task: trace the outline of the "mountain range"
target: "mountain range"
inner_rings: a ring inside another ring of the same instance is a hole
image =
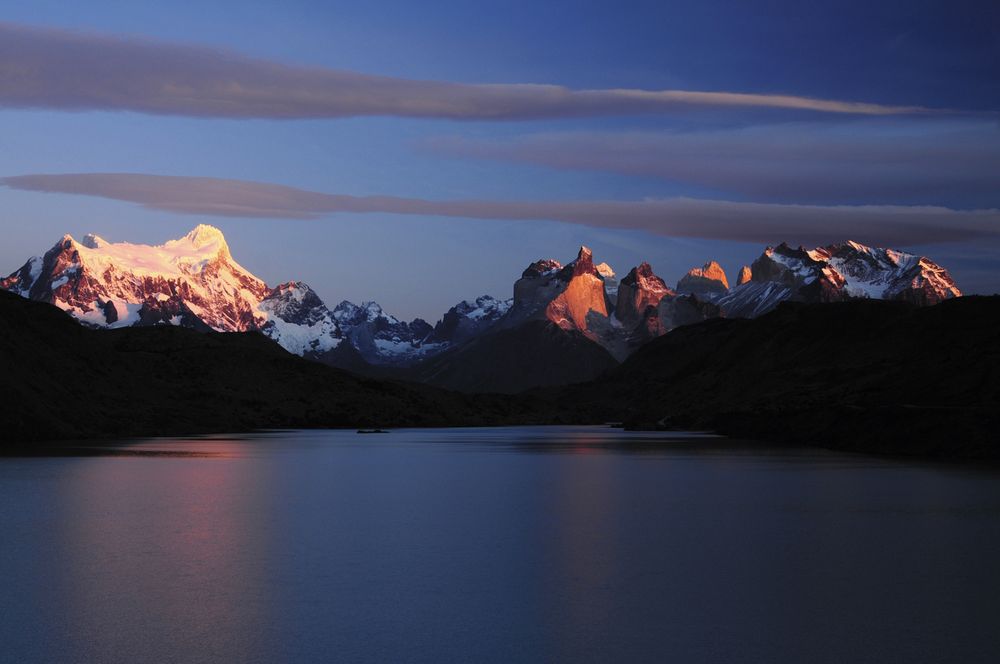
[[[566,265],[550,258],[532,261],[515,282],[509,300],[485,295],[456,304],[433,325],[423,320],[400,321],[374,302],[341,302],[331,309],[306,283],[294,281],[271,287],[235,261],[220,230],[200,224],[184,237],[155,246],[110,242],[91,234],[78,241],[68,235],[1,281],[0,287],[32,300],[54,304],[87,327],[112,328],[172,325],[202,331],[261,332],[293,354],[366,375],[406,379],[458,390],[517,392],[528,388],[589,380],[618,365],[649,342],[678,327],[716,318],[754,318],[773,310],[780,302],[834,302],[861,299],[884,299],[926,306],[962,295],[945,269],[925,257],[848,242],[808,250],[783,244],[767,248],[750,266],[743,266],[733,286],[717,261],[692,269],[672,288],[646,262],[631,268],[620,281],[609,264],[596,262],[586,246]]]
[[[173,325],[132,326],[106,331],[80,325],[59,308],[0,291],[0,403],[4,403],[4,426],[0,433],[0,454],[88,453],[83,439],[295,428],[624,423],[627,427],[712,430],[732,437],[887,454],[1000,459],[995,433],[1000,424],[1000,297],[961,297],[931,307],[868,299],[812,304],[785,302],[758,319],[712,319],[678,328],[650,342],[593,381],[531,390],[517,395],[466,394],[418,384],[369,379],[293,355],[257,332],[205,333]],[[520,351],[537,361],[536,346],[518,349],[521,334],[539,334],[538,321],[511,330],[511,355],[496,359],[504,363]],[[552,344],[584,339],[561,334],[551,325],[542,332]],[[636,439],[635,450],[656,442]]]

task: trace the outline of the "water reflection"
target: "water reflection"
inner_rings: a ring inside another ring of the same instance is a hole
[[[614,603],[608,601],[622,568],[629,561],[624,559],[618,532],[621,488],[617,464],[596,457],[619,447],[612,441],[602,441],[590,432],[576,432],[557,442],[558,451],[574,454],[578,458],[559,466],[552,489],[550,522],[553,528],[552,537],[545,539],[555,550],[556,561],[547,580],[547,599],[550,603],[549,615],[559,617],[548,625],[553,633],[553,656],[559,659],[569,657],[578,650],[593,652],[606,640],[612,612],[616,610]],[[541,445],[526,446],[531,451],[538,452]],[[573,644],[567,652],[563,644]]]
[[[83,459],[61,483],[62,498],[56,524],[66,531],[57,538],[62,546],[60,572],[67,609],[65,629],[85,661],[156,661],[165,653],[174,653],[176,661],[197,661],[212,653],[225,653],[233,661],[252,661],[258,655],[255,643],[268,626],[268,596],[266,572],[273,545],[268,536],[270,515],[266,465],[239,463],[243,442],[210,440],[211,451],[198,453],[201,462],[158,456],[154,447],[170,446],[169,440],[136,444],[134,452],[152,452],[156,458]],[[191,454],[191,446],[205,447],[207,441],[177,441],[178,453]],[[116,625],[106,622],[113,615]]]
[[[257,436],[144,441],[114,446],[111,457],[0,458],[0,659],[20,662],[146,662],[659,661],[994,661],[1000,642],[995,626],[1000,590],[1000,487],[996,473],[794,450],[763,450],[716,439],[567,427],[561,428],[411,430],[375,437],[344,431],[278,432]]]

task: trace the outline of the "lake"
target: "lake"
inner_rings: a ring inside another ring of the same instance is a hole
[[[995,470],[860,457],[806,449],[775,449],[705,436],[625,432],[593,426],[395,431],[384,435],[360,435],[352,431],[305,431],[132,441],[73,456],[0,458],[0,653],[4,662],[736,662],[1000,662],[1000,474]]]

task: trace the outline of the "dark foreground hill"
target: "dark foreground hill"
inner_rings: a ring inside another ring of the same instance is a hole
[[[864,301],[825,304],[786,304],[757,320],[718,319],[676,329],[639,350],[625,362],[594,381],[515,396],[459,394],[424,385],[367,379],[292,355],[258,333],[202,333],[171,326],[100,331],[82,327],[54,307],[0,291],[0,443],[252,430],[261,428],[442,426],[621,421],[634,428],[708,429],[739,437],[878,453],[970,458],[999,458],[1000,403],[1000,297],[966,297],[923,308],[903,303]],[[520,380],[535,364],[514,339],[468,362],[469,374],[463,375],[461,358],[442,363],[440,379],[465,389],[475,389],[474,381],[494,370]],[[581,371],[597,371],[597,362],[582,362]]]
[[[963,297],[926,308],[904,303],[866,300],[826,304],[782,304],[776,311],[754,320],[718,319],[680,328],[646,345],[597,384],[564,388],[555,398],[561,403],[636,427],[667,427],[714,430],[728,435],[877,453],[959,457],[1000,457],[1000,297]]]
[[[536,416],[527,399],[460,395],[426,386],[370,380],[293,356],[259,333],[206,334],[171,326],[98,331],[84,328],[59,309],[0,291],[0,441],[6,444],[42,440],[251,430],[259,428],[482,425],[531,422]]]
[[[605,349],[574,330],[563,330],[549,321],[531,321],[514,328],[486,334],[415,367],[409,373],[410,379],[443,388],[465,392],[492,392],[513,394],[534,387],[561,385],[592,380],[618,364]]]

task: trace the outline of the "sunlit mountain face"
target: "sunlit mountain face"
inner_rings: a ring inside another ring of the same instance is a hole
[[[293,353],[339,365],[360,360],[362,365],[403,367],[415,365],[492,332],[510,330],[534,321],[548,322],[564,332],[578,333],[620,361],[643,344],[677,327],[716,317],[756,317],[771,310],[781,301],[826,302],[864,298],[898,300],[926,306],[961,294],[948,272],[927,258],[850,242],[808,250],[786,246],[768,247],[751,266],[744,267],[735,287],[715,260],[692,269],[672,288],[646,262],[633,268],[619,281],[608,263],[595,264],[590,248],[581,247],[576,258],[564,265],[554,258],[533,261],[514,284],[512,299],[485,296],[457,303],[433,325],[422,320],[401,321],[370,300],[359,306],[345,300],[331,309],[309,285],[296,281],[270,286],[236,262],[221,231],[203,223],[183,237],[155,246],[109,241],[91,234],[79,242],[67,235],[41,256],[33,257],[0,283],[1,287],[28,298],[57,305],[85,325],[100,328],[170,325],[225,332],[260,331]]]

